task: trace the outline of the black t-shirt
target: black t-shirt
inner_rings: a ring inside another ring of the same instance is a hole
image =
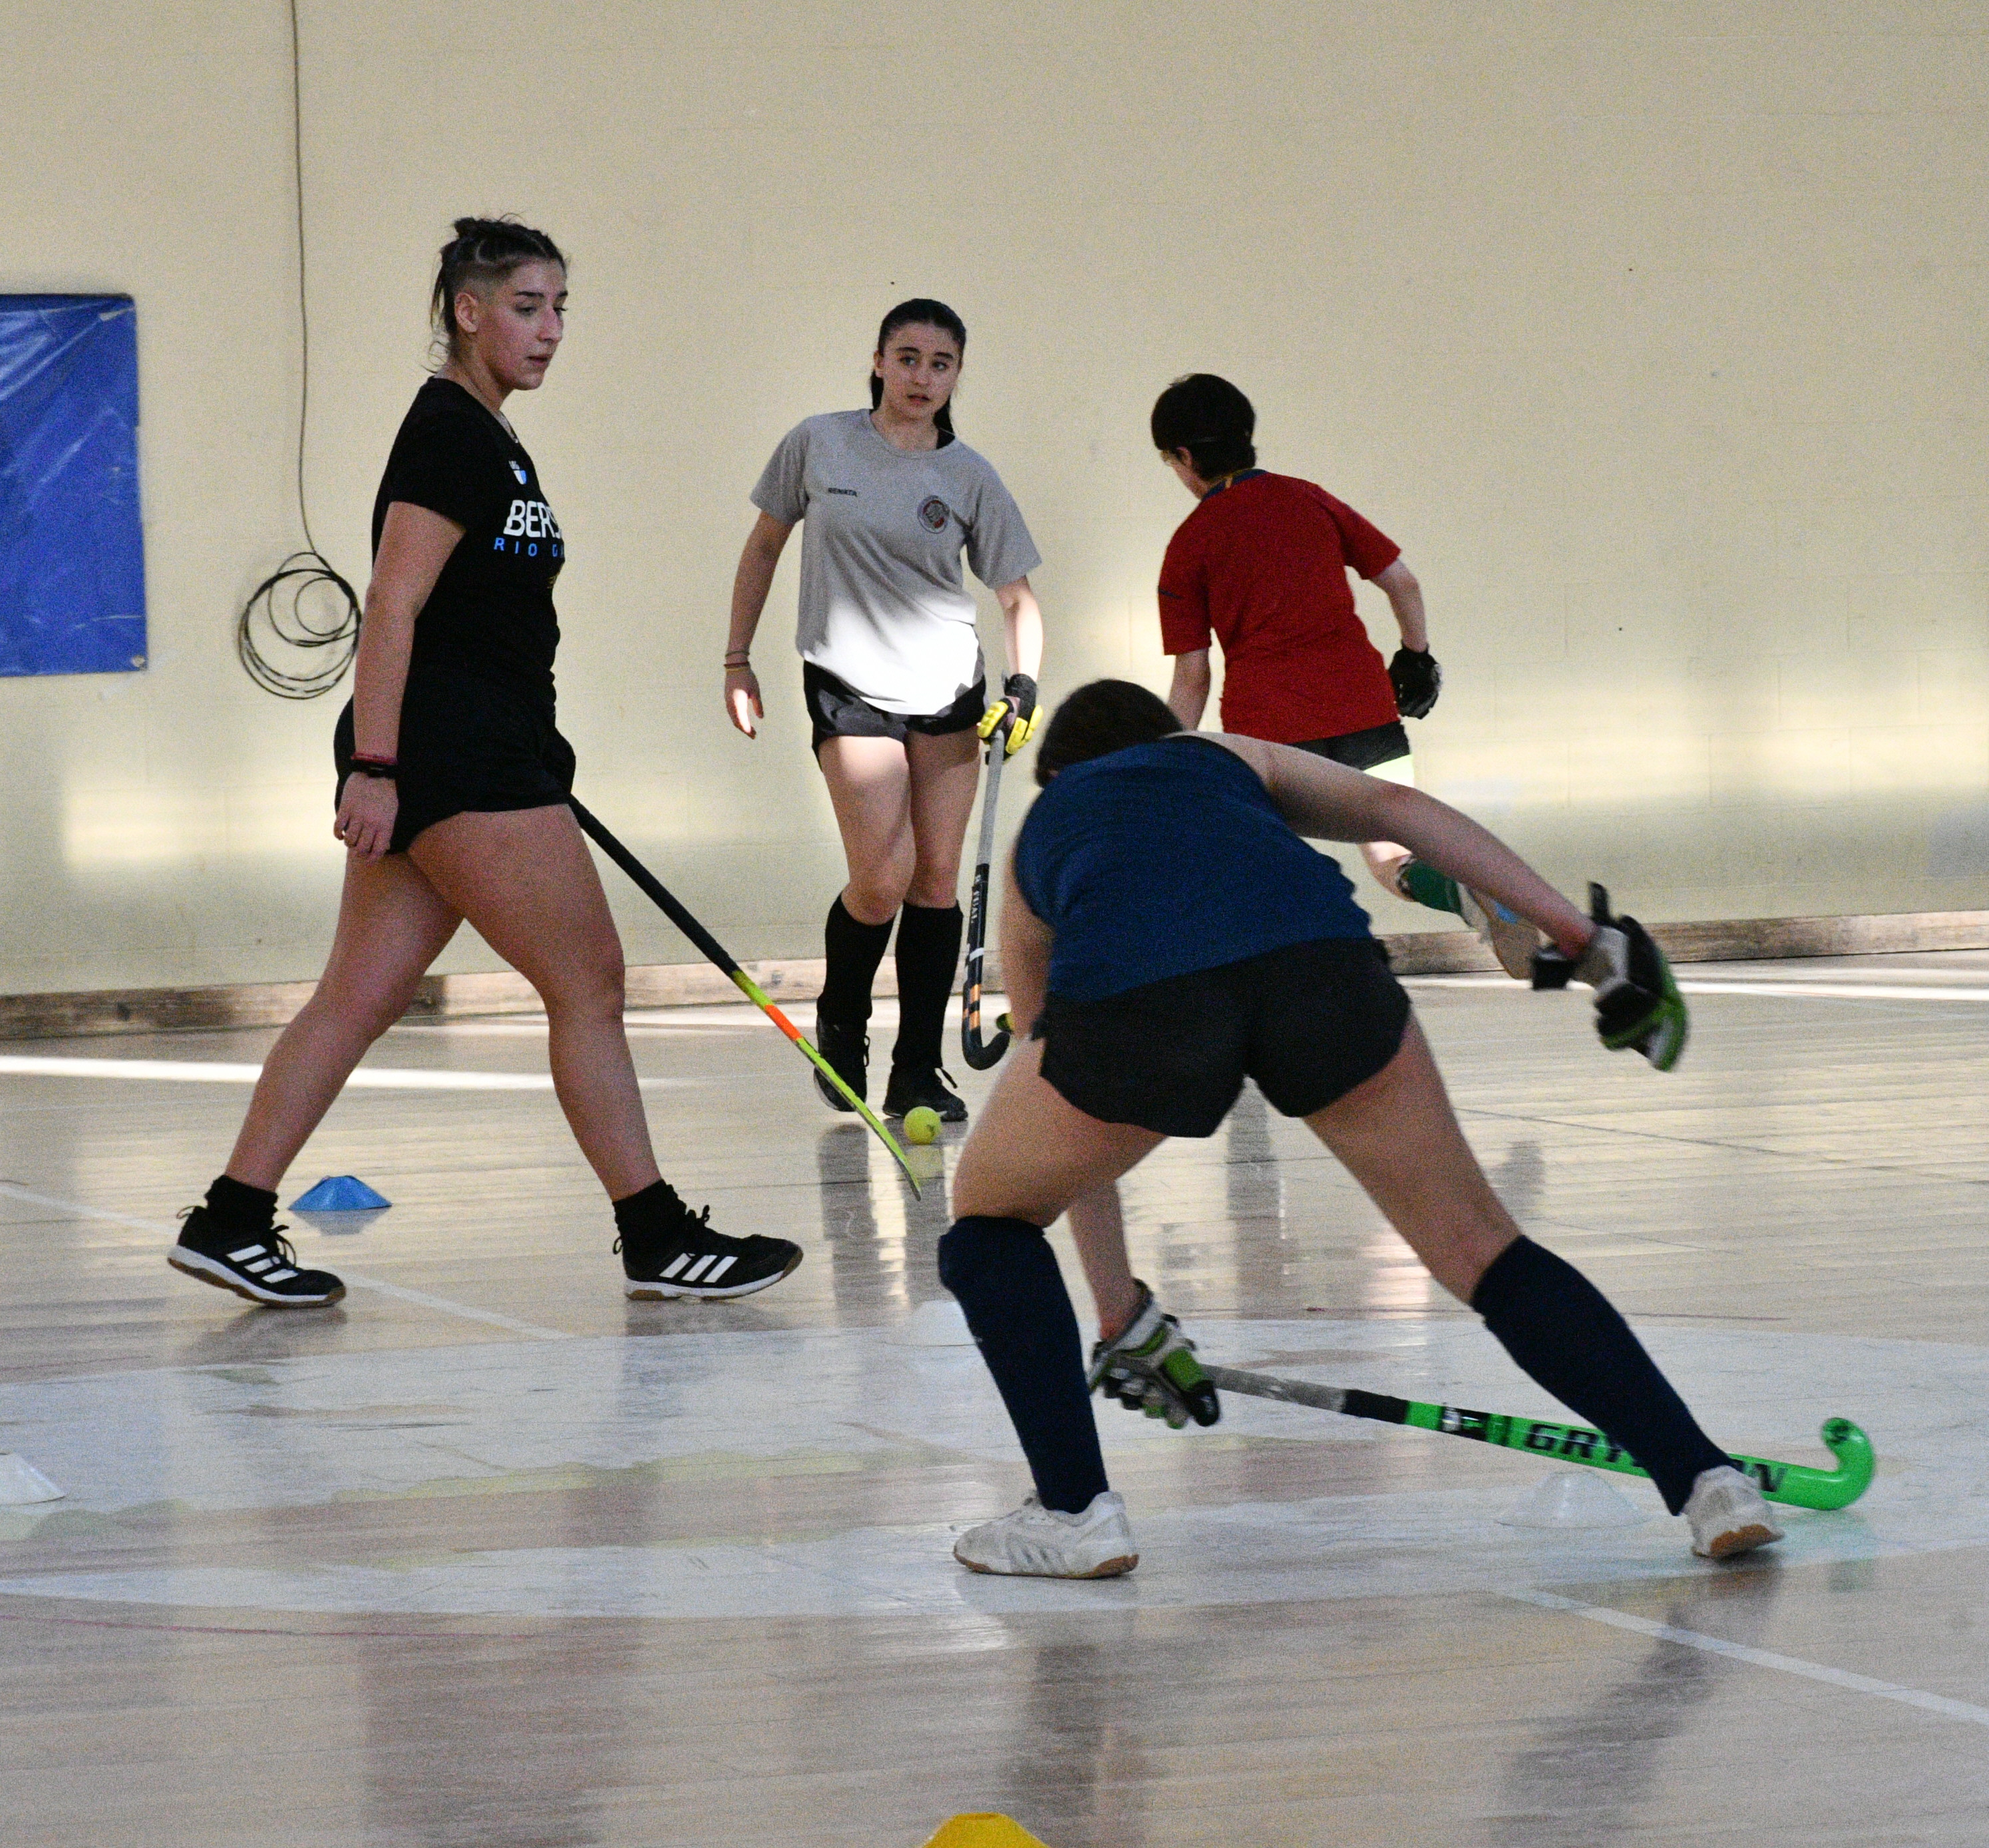
[[[398,500],[431,510],[465,528],[416,620],[409,677],[470,673],[517,689],[549,705],[553,697],[553,666],[559,635],[551,589],[565,558],[563,536],[541,491],[531,458],[496,418],[463,386],[437,377],[422,386],[397,434],[377,496],[371,526],[375,554],[389,504]]]

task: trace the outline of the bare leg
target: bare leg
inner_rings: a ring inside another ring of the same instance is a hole
[[[910,819],[913,844],[913,867],[906,897],[913,905],[944,909],[957,902],[959,872],[964,836],[979,781],[980,741],[971,730],[936,736],[913,733],[907,743]]]
[[[1683,1511],[1701,1476],[1727,1463],[1619,1314],[1589,1280],[1558,1257],[1521,1237],[1462,1138],[1425,1039],[1413,1020],[1397,1057],[1375,1077],[1307,1120],[1444,1287],[1471,1306],[1515,1361],[1541,1386],[1628,1451],[1654,1479],[1672,1513]],[[1763,1504],[1743,1497],[1713,1507],[1707,1518],[1732,1524],[1700,1534],[1695,1543],[1711,1556],[1747,1550],[1779,1536]]]
[[[955,1216],[1019,1219],[1045,1228],[1069,1210],[1089,1278],[1095,1256],[1112,1294],[1113,1242],[1118,1243],[1117,1270],[1125,1271],[1123,1241],[1113,1183],[1166,1138],[1136,1126],[1104,1123],[1076,1109],[1040,1076],[1041,1042],[1021,1039],[1012,1046],[995,1090],[981,1110],[980,1123],[963,1150],[951,1193]]]
[[[412,1003],[421,978],[458,928],[460,917],[405,856],[392,856],[370,864],[348,859],[335,939],[326,968],[313,996],[283,1033],[266,1063],[225,1171],[233,1178],[253,1188],[274,1190],[364,1053]]]
[[[541,995],[549,1019],[549,1058],[557,1095],[581,1149],[612,1199],[621,1200],[652,1185],[659,1177],[623,1024],[624,964],[621,944],[597,872],[571,810],[561,805],[519,811],[459,814],[422,832],[409,852],[429,882]]]
[[[911,776],[906,748],[887,738],[835,737],[825,741],[818,756],[842,835],[849,877],[842,897],[845,908],[856,921],[873,926],[889,922],[903,904],[913,879],[915,852],[911,815]]]
[[[1412,1018],[1397,1055],[1380,1073],[1305,1121],[1354,1176],[1442,1287],[1468,1304],[1487,1266],[1520,1235],[1462,1136],[1425,1037]]]

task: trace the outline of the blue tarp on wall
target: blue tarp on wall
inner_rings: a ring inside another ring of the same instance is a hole
[[[129,671],[145,666],[147,648],[144,567],[137,464],[138,409],[134,303],[126,296],[0,296],[0,676]]]

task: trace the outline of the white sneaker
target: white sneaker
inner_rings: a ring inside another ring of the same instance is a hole
[[[1692,1528],[1694,1553],[1702,1557],[1718,1560],[1735,1556],[1782,1539],[1784,1533],[1775,1524],[1770,1507],[1755,1483],[1740,1470],[1730,1466],[1709,1469],[1698,1475],[1683,1512]]]
[[[1531,981],[1531,958],[1543,941],[1536,927],[1497,901],[1460,885],[1463,919],[1492,950],[1502,969],[1517,980]]]
[[[1130,1572],[1139,1561],[1120,1494],[1109,1490],[1100,1493],[1082,1514],[1069,1514],[1043,1508],[1034,1494],[1010,1514],[970,1529],[957,1540],[954,1551],[958,1562],[979,1573],[1097,1579]]]

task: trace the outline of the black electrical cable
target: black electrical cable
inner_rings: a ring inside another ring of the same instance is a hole
[[[310,530],[305,491],[305,464],[309,402],[310,355],[301,119],[300,37],[296,0],[289,0],[293,77],[293,131],[301,368],[296,471],[296,501],[306,546],[291,554],[249,595],[237,619],[237,656],[248,675],[266,690],[283,698],[300,700],[319,697],[342,681],[356,654],[361,613],[360,600],[351,584],[319,552]],[[256,637],[259,624],[275,642],[296,650],[336,652],[320,666],[293,671],[271,660]]]

